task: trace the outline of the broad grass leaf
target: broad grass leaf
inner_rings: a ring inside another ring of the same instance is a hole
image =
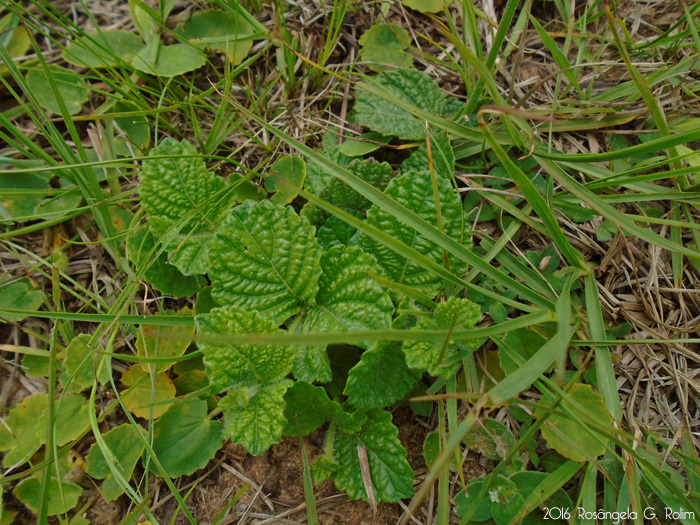
[[[92,336],[85,334],[80,334],[74,339],[58,354],[58,358],[63,364],[63,372],[59,375],[59,380],[62,386],[69,391],[74,392],[80,392],[92,386],[96,378],[97,353],[90,343]],[[105,384],[109,380],[110,372],[107,367],[103,367],[102,373],[98,379],[101,384]]]
[[[158,373],[152,382],[152,376],[143,369],[138,363],[129,368],[121,377],[121,382],[132,389],[122,393],[122,400],[132,414],[145,419],[149,419],[151,415],[151,406],[154,420],[164,414],[170,406],[167,401],[175,397],[175,388],[171,380],[166,373]]]
[[[1,308],[14,309],[33,311],[40,307],[44,300],[44,294],[41,290],[36,290],[29,279],[23,278],[16,282],[4,285],[0,287],[0,302]],[[4,313],[0,308],[0,319],[13,322],[20,322],[28,316],[21,314]]]
[[[112,455],[110,460],[121,473],[125,479],[129,479],[144,448],[144,444],[139,436],[137,429],[127,423],[112,429],[102,436]],[[114,478],[106,460],[101,450],[97,444],[93,444],[86,459],[87,465],[87,473],[94,478],[104,480],[101,489],[101,493],[107,501],[112,501],[122,494],[123,490]]]
[[[200,11],[193,15],[187,23],[181,34],[183,38],[187,39],[197,47],[220,50],[226,53],[230,62],[234,65],[239,65],[249,53],[253,44],[253,36],[257,31],[241,16],[217,10]]]
[[[360,85],[352,115],[354,122],[384,135],[392,135],[404,140],[421,140],[426,138],[426,126],[425,121],[418,119],[405,110],[382,98],[362,89]],[[379,75],[372,80],[379,88],[421,109],[437,115],[443,115],[445,107],[446,98],[436,83],[427,75],[419,71],[411,69],[399,69],[386,72]]]
[[[375,492],[376,501],[394,503],[413,496],[413,471],[406,459],[407,453],[398,439],[398,429],[393,425],[391,413],[381,410],[367,411],[367,419],[359,432],[350,435],[337,430],[333,447],[335,458],[338,464],[338,468],[334,475],[336,487],[340,490],[346,492],[350,498],[368,500],[363,481],[358,454],[358,446],[365,446],[368,458],[370,473]]]
[[[350,370],[344,394],[348,396],[348,402],[359,410],[367,410],[387,407],[405,398],[412,390],[417,380],[417,374],[408,368],[400,343],[383,341],[377,343],[371,348],[362,354],[361,361]]]
[[[386,246],[363,234],[358,244],[367,252],[374,255],[387,277],[392,280],[415,288],[429,297],[435,297],[443,287],[443,280],[427,270],[408,261]],[[408,172],[390,182],[385,191],[387,195],[434,226],[438,226],[436,202],[430,175],[426,172]],[[417,251],[437,263],[443,264],[443,250],[410,227],[379,207],[375,205],[367,211],[367,222]],[[465,225],[462,205],[459,197],[446,179],[437,178],[440,206],[445,234],[469,247],[471,246],[469,226]],[[451,271],[456,275],[462,274],[466,269],[466,262],[453,257],[450,261]]]
[[[454,354],[461,350],[476,350],[479,341],[463,341],[456,343],[452,341],[405,341],[402,348],[406,356],[406,361],[409,367],[420,370],[427,370],[432,376],[448,378],[454,376],[461,366],[461,362],[458,361],[450,365],[446,364]],[[481,309],[477,304],[467,299],[451,297],[447,301],[438,304],[432,316],[420,318],[415,328],[427,330],[436,329],[441,330],[473,328],[481,318]]]
[[[174,77],[197,69],[203,66],[206,62],[204,55],[190,44],[181,43],[167,46],[161,44],[158,48],[157,56],[155,63],[149,58],[150,52],[149,47],[143,48],[132,61],[134,68],[145,73],[155,75],[161,77]]]
[[[300,328],[301,333],[381,329],[389,328],[394,308],[388,293],[367,273],[379,271],[374,259],[357,247],[335,246],[323,255],[320,262],[322,272],[319,282],[319,291],[316,297],[316,304],[308,309]],[[331,370],[324,345],[308,345],[300,347],[294,371],[296,377],[300,380],[326,382],[331,380]]]
[[[225,193],[226,181],[208,171],[203,160],[199,158],[196,148],[187,141],[178,142],[167,137],[157,147],[152,149],[148,156],[170,155],[176,157],[144,160],[142,168],[140,193],[143,207],[149,217],[150,231],[158,241],[164,239],[173,264],[185,275],[203,274],[209,270],[209,246],[214,231],[228,213],[234,199],[232,192]]]
[[[160,462],[169,476],[173,478],[194,473],[198,469],[205,467],[221,447],[223,440],[222,433],[223,423],[212,420],[208,417],[207,402],[196,398],[184,400],[170,407],[166,413],[154,424],[154,434],[153,449]]]
[[[380,72],[388,69],[392,66],[403,68],[411,68],[413,64],[413,56],[405,50],[410,44],[410,36],[406,30],[394,24],[379,23],[367,30],[359,39],[360,48],[360,56],[364,62],[368,62],[368,67],[374,71]]]
[[[52,463],[45,468],[49,468],[48,487],[48,503],[47,514],[51,516],[65,513],[77,505],[83,489],[78,485],[63,478],[71,471],[73,465],[67,454],[61,458],[57,458],[58,468],[58,477],[56,471],[56,466]],[[43,497],[42,486],[43,468],[31,476],[21,481],[15,488],[13,494],[28,507],[32,511],[37,513]]]
[[[49,65],[48,70],[55,83],[59,94],[65,105],[69,115],[77,114],[81,109],[83,104],[88,101],[89,91],[83,79],[76,72],[54,65]],[[32,93],[43,108],[60,115],[61,111],[56,95],[53,90],[48,76],[42,68],[30,69],[26,76],[26,83],[32,87]]]
[[[236,383],[268,383],[282,380],[292,369],[298,351],[291,345],[267,345],[263,346],[233,345],[197,342],[204,355],[204,361],[209,370],[210,380],[217,393]],[[198,333],[208,335],[258,333],[277,333],[281,331],[275,323],[255,312],[234,306],[225,306],[212,309],[209,313],[195,316],[195,322]]]
[[[234,444],[242,445],[250,454],[255,456],[263,453],[272,445],[281,442],[283,431],[286,425],[284,395],[293,383],[290,379],[276,383],[246,387],[232,391],[219,402],[225,417],[224,430],[224,437],[231,439]]]
[[[233,305],[249,310],[254,310],[280,325],[291,316],[299,312],[304,304],[312,303],[318,289],[317,282],[321,272],[319,261],[322,251],[315,238],[314,229],[307,220],[298,216],[291,207],[283,207],[266,200],[256,202],[250,200],[234,208],[217,233],[211,249],[211,269],[209,273],[213,288],[212,297],[222,305]]]
[[[273,202],[280,205],[285,205],[291,203],[296,197],[299,191],[303,186],[306,175],[306,164],[302,158],[298,156],[287,155],[282,157],[271,166],[264,180],[265,189],[269,192],[275,192],[269,199]]]
[[[340,404],[330,399],[324,388],[319,386],[315,386],[303,381],[298,381],[285,393],[285,418],[287,422],[283,434],[287,436],[299,436],[298,428],[302,435],[307,435],[315,430],[325,422],[331,420],[336,422],[343,428],[354,430],[359,430],[359,426],[354,426],[352,415],[344,411]]]
[[[195,326],[171,326],[145,327],[141,326],[137,334],[136,345],[138,355],[143,357],[156,358],[179,357],[183,355],[191,343],[195,330]],[[142,362],[141,365],[144,371],[158,373],[163,372],[172,366],[176,361],[170,362],[160,362],[154,363]],[[193,312],[187,306],[178,311],[165,310],[164,316],[191,316]]]
[[[113,66],[121,61],[131,62],[144,46],[143,40],[137,34],[121,30],[101,31],[97,33],[80,37],[72,41],[62,53],[63,59],[72,64],[81,67],[96,68]]]
[[[604,454],[606,450],[605,439],[600,436],[596,437],[595,431],[587,424],[593,421],[598,425],[612,429],[611,418],[601,395],[594,391],[590,385],[582,384],[576,384],[568,392],[567,396],[549,417],[546,424],[541,427],[542,435],[550,447],[565,457],[574,461],[583,462]],[[585,415],[579,414],[579,422],[571,418],[561,410],[572,411],[568,398],[587,411]],[[554,399],[544,397],[540,402],[540,406],[550,409],[554,404]],[[535,411],[535,418],[542,417],[546,412],[542,408]]]
[[[198,292],[206,282],[203,276],[195,275],[185,275],[174,265],[169,263],[167,254],[164,250],[157,256],[158,251],[157,244],[153,235],[147,228],[140,228],[133,231],[127,238],[127,252],[131,260],[137,268],[146,268],[143,274],[144,278],[155,288],[164,294],[176,297],[188,297]]]
[[[3,461],[3,467],[8,468],[25,463],[41,446],[44,440],[37,434],[37,422],[44,422],[43,416],[49,397],[45,394],[36,394],[25,399],[9,412],[0,428],[0,451],[6,452]]]

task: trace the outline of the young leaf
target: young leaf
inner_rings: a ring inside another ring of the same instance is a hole
[[[348,402],[359,410],[366,410],[383,408],[403,399],[410,393],[417,379],[417,374],[408,368],[399,343],[382,341],[377,343],[370,349],[363,354],[360,362],[350,370],[344,394],[348,396]]]
[[[143,274],[144,278],[159,291],[166,295],[171,295],[177,297],[185,297],[193,295],[206,283],[205,279],[200,275],[188,276],[184,275],[176,266],[169,264],[167,255],[164,251],[156,257],[156,241],[152,233],[146,228],[140,228],[133,231],[127,238],[127,251],[131,260],[137,268],[147,268]]]
[[[119,30],[101,31],[97,33],[80,37],[72,41],[62,53],[63,59],[72,64],[81,67],[92,68],[107,67],[115,65],[120,61],[131,62],[144,46],[143,40],[135,33]]]
[[[348,431],[358,431],[359,427],[353,419],[352,415],[344,411],[340,404],[331,400],[323,387],[315,386],[303,381],[298,381],[285,393],[285,418],[287,422],[283,435],[292,436],[298,435],[297,428],[297,420],[302,435],[306,435],[312,432],[327,421],[332,420]]]
[[[144,448],[144,445],[138,434],[138,430],[128,423],[112,429],[102,436],[112,455],[111,460],[127,481],[129,479]],[[101,489],[103,497],[108,501],[112,501],[122,494],[123,490],[113,476],[109,468],[107,461],[98,445],[93,444],[86,459],[87,465],[87,473],[95,479],[104,479]]]
[[[443,280],[422,268],[409,262],[389,248],[365,235],[361,235],[359,245],[375,257],[389,279],[415,288],[426,295],[433,297],[439,293],[443,285]],[[438,225],[436,205],[430,174],[426,172],[408,172],[390,182],[385,193],[401,204],[432,224]],[[385,211],[375,205],[367,212],[367,222],[406,244],[436,262],[443,263],[443,250]],[[438,178],[439,200],[444,230],[447,235],[465,244],[470,245],[468,226],[464,222],[462,206],[458,195],[454,193],[450,184],[446,179]],[[466,263],[453,257],[450,261],[452,273],[458,275],[466,271]]]
[[[44,440],[37,435],[37,423],[45,421],[42,417],[48,402],[48,396],[44,394],[36,394],[25,399],[9,412],[0,428],[0,451],[7,452],[3,460],[3,467],[8,468],[25,463],[41,446]]]
[[[402,499],[413,497],[413,471],[406,459],[407,453],[398,439],[398,429],[393,425],[391,413],[381,410],[367,411],[367,420],[357,434],[347,434],[338,430],[333,445],[334,455],[339,467],[334,474],[336,488],[346,492],[350,498],[368,500],[363,481],[358,453],[358,446],[365,446],[368,458],[370,474],[377,501],[395,503]]]
[[[451,365],[446,365],[445,362],[458,351],[468,349],[475,350],[479,341],[457,342],[404,341],[403,348],[408,366],[415,369],[426,370],[433,376],[449,378],[457,372],[461,365],[459,361]],[[450,297],[447,301],[438,304],[432,316],[420,318],[415,328],[427,330],[434,329],[442,330],[473,328],[481,317],[481,309],[477,304],[465,299]]]
[[[206,401],[193,398],[184,400],[170,407],[168,411],[154,424],[154,434],[153,449],[155,453],[168,475],[173,478],[194,473],[198,469],[205,467],[209,461],[221,447],[223,441],[222,436],[223,422],[213,421],[208,417]]]
[[[285,410],[284,395],[294,382],[290,380],[284,380],[279,382],[262,386],[243,387],[232,391],[220,401],[220,406],[225,416],[224,431],[224,437],[231,439],[234,444],[242,445],[252,455],[260,455],[272,445],[280,442],[286,422],[284,414]]]
[[[74,115],[80,111],[84,103],[88,101],[89,91],[83,79],[76,72],[54,65],[49,65],[49,74],[54,79],[58,93],[63,100],[69,115]],[[56,95],[44,70],[40,68],[30,69],[25,79],[28,84],[32,86],[32,93],[43,108],[60,115],[61,111]]]
[[[44,467],[49,469],[48,486],[48,504],[47,515],[63,514],[77,505],[83,490],[80,486],[63,478],[72,470],[72,464],[67,454],[61,458],[57,458],[58,468],[58,477],[56,471],[56,467],[53,463]],[[42,480],[44,473],[42,469],[20,482],[15,488],[13,492],[17,498],[21,501],[32,511],[36,513],[44,496],[42,489]]]
[[[166,402],[175,397],[175,388],[171,380],[166,373],[161,372],[152,378],[150,374],[144,371],[140,364],[134,364],[121,376],[121,381],[125,386],[132,387],[127,391],[122,393],[122,400],[132,414],[145,419],[149,419],[152,407],[153,419],[158,418],[168,410],[169,406]]]
[[[394,308],[387,292],[373,279],[367,274],[378,270],[373,258],[356,247],[337,246],[332,248],[321,257],[322,274],[319,280],[319,291],[316,297],[316,304],[308,310],[300,328],[301,333],[334,331],[364,330],[389,328]],[[324,345],[309,345],[300,347],[294,371],[296,378],[310,382],[326,382],[331,380],[330,366]]]
[[[367,127],[384,135],[393,135],[405,140],[423,140],[426,135],[426,123],[414,117],[407,111],[380,97],[361,89],[358,93],[352,115],[355,122]],[[379,74],[374,80],[378,87],[399,98],[433,114],[442,115],[445,109],[446,97],[435,82],[427,75],[417,70],[411,69],[400,69]]]
[[[203,160],[196,158],[197,150],[187,141],[178,142],[166,137],[148,156],[167,155],[177,156],[176,158],[150,159],[143,162],[140,193],[144,210],[148,213],[150,231],[158,241],[162,238],[168,239],[166,247],[171,256],[171,261],[186,275],[203,274],[209,270],[208,253],[214,230],[225,217],[233,200],[233,194],[223,194],[226,182],[208,171]]]
[[[195,326],[161,326],[154,330],[153,327],[145,327],[141,326],[137,334],[136,347],[139,356],[153,358],[179,357],[183,355],[191,343],[195,330]],[[177,361],[152,363],[141,362],[144,372],[152,371],[155,373],[164,372]],[[169,310],[165,310],[165,316],[189,316],[193,313],[187,306],[177,312]]]
[[[59,376],[59,380],[62,386],[72,392],[79,392],[92,386],[95,380],[96,374],[96,359],[97,355],[94,348],[90,345],[91,336],[87,334],[80,334],[74,339],[58,355],[59,360],[63,361],[63,373]],[[109,379],[109,370],[104,366],[101,376],[98,378],[100,383],[105,384]]]
[[[443,177],[449,180],[453,180],[455,169],[455,158],[453,149],[447,133],[443,130],[431,130],[430,135],[430,139],[432,162],[437,176]],[[401,164],[401,172],[404,173],[412,171],[430,171],[430,157],[428,156],[427,145],[423,143]]]
[[[413,64],[413,57],[406,50],[410,43],[410,36],[406,30],[394,24],[379,23],[371,27],[360,37],[359,42],[361,47],[360,56],[363,60],[369,63],[368,67],[374,71],[379,72],[386,70],[392,65],[402,68],[411,68]]]
[[[319,264],[321,249],[314,235],[314,230],[307,220],[298,216],[291,207],[282,207],[264,199],[258,202],[248,201],[234,208],[217,233],[211,249],[211,269],[209,274],[213,287],[212,296],[218,303],[234,305],[250,311],[255,310],[279,325],[291,316],[299,312],[305,303],[312,303],[318,289],[317,282],[321,272]]]
[[[578,421],[572,419],[565,413],[561,414],[562,408],[572,409],[566,397],[555,411],[550,414],[546,424],[541,427],[542,435],[551,448],[555,450],[565,457],[574,461],[581,462],[593,457],[597,457],[605,453],[606,448],[604,439],[596,438],[594,432]],[[596,421],[597,424],[611,427],[612,420],[601,395],[593,391],[590,385],[576,384],[568,391],[568,397],[586,410],[586,415],[582,417],[590,421]],[[549,408],[553,406],[555,400],[545,397],[539,402],[542,407]],[[542,417],[545,412],[542,408],[535,411],[535,418]]]
[[[269,383],[282,380],[292,369],[297,351],[293,345],[274,345],[256,346],[240,345],[236,346],[199,342],[198,346],[204,354],[204,360],[210,372],[210,380],[217,393],[236,383]],[[195,322],[198,333],[207,335],[251,333],[274,333],[281,332],[277,325],[256,312],[234,306],[215,307],[207,314],[196,315]]]
[[[348,224],[337,217],[333,216],[326,220],[317,230],[317,239],[319,243],[325,250],[329,250],[331,247],[340,245],[349,246],[357,245],[358,233],[355,227]],[[359,212],[349,212],[361,219],[363,218]]]

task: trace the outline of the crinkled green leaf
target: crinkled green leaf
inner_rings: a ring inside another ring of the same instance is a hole
[[[155,453],[168,475],[173,478],[194,473],[198,469],[205,467],[221,447],[223,441],[222,434],[223,423],[211,420],[208,416],[206,401],[195,398],[191,398],[182,401],[170,407],[168,411],[154,424],[154,434],[153,449]]]
[[[183,355],[191,343],[195,330],[194,326],[162,326],[158,327],[142,326],[137,333],[136,346],[138,355],[143,357],[156,358],[179,357]],[[153,371],[157,373],[165,371],[177,361],[161,362],[154,363],[142,362],[141,366],[145,372]],[[191,316],[193,312],[187,306],[178,311],[165,310],[164,316]]]
[[[36,290],[29,279],[23,278],[16,282],[0,286],[0,308],[28,310],[33,311],[40,307],[44,300],[44,295],[42,291]],[[0,310],[0,319],[4,319],[12,322],[19,322],[25,319],[25,315],[19,314],[5,313]]]
[[[367,30],[360,38],[359,43],[361,47],[360,56],[364,62],[368,62],[368,67],[374,71],[380,72],[388,69],[392,66],[403,68],[411,68],[413,64],[413,56],[405,50],[410,45],[410,36],[406,30],[394,24],[379,23]]]
[[[349,186],[344,182],[337,178],[333,178],[321,193],[320,197],[324,200],[342,209],[346,210],[365,211],[371,206],[371,202]],[[392,178],[393,171],[388,163],[384,162],[381,163],[367,160],[356,159],[347,167],[352,173],[379,189],[383,190],[388,185]]]
[[[317,229],[317,239],[320,245],[326,250],[338,245],[351,246],[356,245],[359,237],[357,230],[355,227],[348,224],[337,217],[333,216],[327,219],[322,226]],[[357,216],[361,215],[360,212],[353,211],[352,214]]]
[[[175,388],[169,376],[164,372],[158,373],[153,377],[137,363],[122,374],[121,381],[124,385],[131,387],[128,391],[122,392],[122,400],[132,414],[145,419],[149,419],[152,413],[155,420],[168,410],[169,406],[167,402],[175,397]]]
[[[237,383],[264,383],[280,381],[292,370],[297,351],[293,345],[273,345],[257,346],[241,345],[237,346],[199,342],[198,346],[203,352],[205,362],[209,370],[211,382],[217,392]],[[209,313],[195,316],[195,322],[198,333],[206,335],[252,333],[276,333],[280,331],[277,325],[256,312],[234,306],[225,306],[212,309]]]
[[[217,10],[200,11],[193,15],[187,23],[181,35],[198,47],[221,50],[227,54],[233,65],[238,65],[249,53],[253,44],[252,36],[256,30],[240,15]],[[238,10],[243,8],[237,5]]]
[[[236,207],[222,225],[211,248],[211,270],[209,274],[213,287],[212,297],[222,305],[229,304],[249,310],[255,310],[279,325],[291,316],[299,312],[304,304],[312,303],[318,289],[317,282],[321,272],[319,264],[321,249],[315,238],[314,229],[307,220],[298,216],[291,207],[283,207],[266,200],[256,202],[250,200]]]
[[[455,169],[455,161],[454,152],[447,133],[443,130],[431,130],[430,135],[431,152],[433,165],[436,175],[443,177],[449,180],[453,180]],[[401,172],[418,171],[430,171],[430,165],[426,142],[424,143],[401,164]]]
[[[402,399],[410,393],[417,379],[416,374],[407,367],[404,355],[399,343],[382,341],[376,344],[362,355],[361,361],[350,370],[344,392],[348,397],[348,402],[360,410],[367,410],[386,407]]]
[[[416,118],[407,111],[380,97],[359,88],[352,116],[355,122],[384,135],[393,135],[405,140],[420,140],[426,138],[426,127],[425,122]],[[446,101],[446,97],[437,84],[426,74],[414,69],[399,69],[382,73],[373,79],[377,87],[402,100],[412,104],[420,109],[439,115],[443,114]]]
[[[605,439],[590,428],[562,413],[563,408],[571,409],[569,402],[566,397],[549,417],[546,424],[541,427],[542,435],[550,447],[565,457],[574,461],[581,462],[603,455],[606,450]],[[576,384],[568,392],[568,397],[587,411],[584,416],[579,414],[579,418],[590,423],[594,421],[597,426],[609,427],[612,433],[611,418],[601,395],[594,391],[590,385],[582,384]],[[554,403],[554,398],[544,397],[539,404],[545,408],[551,408]],[[537,419],[545,414],[545,409],[539,409],[534,412]]]
[[[14,222],[15,219],[30,216],[34,213],[35,209],[49,193],[49,184],[46,178],[32,173],[10,173],[0,173],[0,219],[4,222]]]
[[[3,467],[8,468],[23,464],[40,448],[43,441],[37,433],[37,423],[46,421],[42,418],[48,401],[48,396],[44,394],[36,394],[25,399],[10,411],[4,420],[4,424],[0,425],[0,451],[6,451],[3,461]],[[42,437],[47,433],[43,432]]]
[[[114,65],[121,61],[130,62],[144,46],[143,40],[137,34],[121,30],[101,31],[97,33],[80,37],[72,41],[62,53],[63,59],[72,64],[77,66],[91,68],[106,67]]]
[[[77,505],[83,490],[80,486],[64,479],[73,466],[68,454],[57,459],[58,467],[58,477],[56,470],[56,466],[52,463],[43,468],[49,469],[48,486],[48,499],[47,514],[51,516],[65,513]],[[21,481],[15,488],[12,493],[32,511],[37,513],[44,496],[42,489],[42,479],[45,472],[41,469],[31,476]]]
[[[394,308],[388,293],[366,272],[374,272],[378,270],[373,258],[356,247],[337,246],[332,248],[321,257],[322,274],[319,280],[319,290],[316,300],[316,304],[308,309],[300,329],[302,333],[333,331],[368,330],[389,328]],[[331,380],[330,366],[324,345],[307,345],[299,347],[299,352],[294,372],[298,380],[326,382]]]
[[[110,460],[121,473],[125,479],[129,479],[144,448],[143,443],[136,428],[130,424],[124,424],[112,429],[102,436],[112,455]],[[87,473],[95,479],[104,479],[101,489],[102,494],[106,500],[111,501],[122,495],[123,490],[115,479],[101,450],[97,444],[93,444],[86,459],[87,465]]]
[[[127,238],[127,250],[130,258],[137,268],[148,267],[143,274],[143,278],[164,294],[179,297],[193,296],[207,281],[200,275],[186,276],[174,265],[169,263],[167,254],[163,251],[156,257],[157,252],[155,239],[152,233],[146,228],[140,228],[133,231]]]
[[[63,373],[60,374],[59,379],[62,386],[66,389],[73,392],[79,392],[92,386],[96,378],[96,367],[99,361],[95,348],[90,343],[92,337],[88,334],[80,334],[66,347],[59,353],[58,357],[63,363]],[[101,384],[106,383],[109,379],[110,371],[107,367],[103,367],[101,374],[98,379]]]
[[[190,44],[181,43],[167,46],[163,45],[158,45],[157,57],[154,63],[150,56],[150,47],[143,48],[133,59],[132,64],[136,69],[145,73],[163,77],[173,77],[199,68],[205,64],[206,60],[203,54]]]
[[[350,498],[368,500],[362,477],[358,453],[358,446],[365,446],[368,458],[370,474],[377,501],[394,503],[404,498],[413,497],[413,471],[406,459],[407,453],[398,439],[398,430],[392,422],[391,413],[381,410],[372,410],[367,413],[367,419],[359,433],[347,434],[337,430],[333,448],[335,457],[339,466],[334,475],[335,484],[338,489],[346,492]]]
[[[443,280],[423,268],[411,263],[384,245],[365,235],[360,235],[359,245],[369,253],[375,256],[380,266],[389,279],[410,286],[431,297],[436,296],[442,288]],[[386,194],[431,224],[438,227],[435,199],[430,174],[426,172],[409,172],[391,181],[385,191]],[[405,224],[375,205],[367,213],[367,222],[409,246],[438,263],[443,264],[443,250]],[[451,237],[467,246],[471,246],[469,225],[465,224],[461,201],[448,180],[437,177],[439,199],[445,233]],[[466,263],[453,257],[449,259],[451,271],[458,276],[466,270]]]
[[[298,381],[286,392],[285,397],[286,406],[285,413],[287,424],[284,430],[284,435],[298,436],[297,421],[302,435],[306,435],[312,432],[327,421],[332,420],[348,431],[357,431],[360,427],[354,421],[352,415],[344,411],[340,404],[331,400],[323,387],[315,386],[303,381]]]
[[[312,467],[314,480],[317,485],[328,479],[332,479],[339,468],[339,465],[332,454],[327,453],[318,457],[314,462]]]
[[[49,65],[48,70],[55,83],[59,94],[65,105],[69,115],[73,115],[80,112],[83,104],[88,101],[89,91],[82,77],[73,71],[56,65]],[[61,111],[56,95],[51,85],[49,78],[43,68],[33,68],[26,74],[26,83],[32,87],[32,93],[43,108],[60,115]]]
[[[306,176],[306,164],[302,158],[298,156],[287,155],[282,157],[271,166],[265,180],[265,189],[269,192],[274,192],[270,200],[275,203],[282,205],[286,205],[293,201],[302,187]]]
[[[446,345],[444,341],[435,342],[425,341],[406,341],[402,344],[408,366],[415,369],[426,370],[433,376],[449,378],[455,374],[461,366],[460,361],[448,366],[444,363],[453,355],[460,350],[470,349],[475,351],[478,341],[458,342],[448,341]],[[468,329],[474,327],[481,317],[481,309],[477,304],[467,299],[450,297],[445,302],[438,304],[432,316],[421,317],[415,328],[419,330],[431,330]]]
[[[150,156],[168,155],[181,156],[177,158],[150,159],[143,162],[140,193],[143,207],[149,217],[149,228],[157,240],[166,239],[166,247],[171,257],[171,263],[176,265],[184,275],[204,274],[209,270],[209,246],[214,231],[228,213],[233,200],[231,192],[223,192],[227,182],[208,171],[203,160],[199,158],[195,147],[187,141],[178,142],[167,137],[150,152]]]
[[[242,445],[252,455],[258,455],[264,452],[272,445],[281,442],[283,430],[286,426],[284,394],[294,383],[290,380],[284,380],[277,383],[247,387],[232,391],[220,401],[220,406],[225,416],[224,431],[224,437],[231,439],[234,444]]]

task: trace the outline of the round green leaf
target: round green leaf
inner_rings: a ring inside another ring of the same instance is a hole
[[[136,69],[146,73],[162,77],[172,77],[180,75],[184,73],[198,69],[206,63],[205,57],[196,48],[189,44],[175,44],[168,46],[160,45],[158,49],[157,58],[154,64],[149,60],[150,47],[146,47],[134,58],[133,65]]]
[[[221,447],[223,441],[222,434],[223,423],[212,420],[208,417],[207,402],[194,397],[182,401],[170,407],[168,411],[154,424],[154,436],[153,449],[155,453],[168,475],[173,478],[191,474],[197,470],[204,467]]]
[[[442,11],[451,4],[451,0],[401,0],[404,5],[411,8],[424,13],[437,13]]]
[[[410,37],[406,30],[394,24],[380,23],[372,27],[363,34],[359,41],[361,47],[360,56],[364,61],[369,62],[368,66],[375,71],[383,71],[392,66],[404,68],[411,68],[413,64],[413,56],[404,50],[410,45]]]
[[[191,343],[195,330],[194,326],[162,326],[158,327],[141,327],[137,335],[136,346],[138,355],[143,357],[158,358],[179,357],[183,355]],[[146,372],[154,371],[156,373],[163,372],[172,366],[176,361],[171,362],[141,363],[142,368]],[[193,312],[187,306],[176,312],[167,310],[164,316],[191,316]]]
[[[89,92],[88,87],[79,75],[72,71],[55,65],[48,66],[49,73],[54,80],[58,93],[65,105],[69,115],[73,115],[80,112],[82,105],[88,100]],[[32,87],[32,93],[42,107],[56,114],[62,114],[56,95],[51,86],[50,80],[42,68],[37,68],[29,71],[26,76],[26,82]]]
[[[252,36],[256,30],[238,13],[234,14],[216,10],[198,12],[190,19],[182,32],[182,36],[198,47],[217,49],[225,52],[233,65],[240,64],[250,51],[253,43]]]
[[[516,441],[515,437],[509,429],[503,424],[498,421],[491,419],[482,420],[483,426],[476,426],[465,436],[464,441],[465,445],[470,449],[478,452],[490,459],[499,460],[505,458],[510,448],[514,445]]]
[[[144,46],[142,39],[134,33],[120,30],[102,31],[97,33],[80,37],[72,41],[62,53],[62,57],[68,62],[77,66],[91,68],[108,67],[116,64],[120,61],[130,62]]]
[[[128,139],[136,148],[141,149],[145,148],[148,144],[150,140],[150,128],[148,120],[139,107],[132,103],[127,101],[119,101],[113,108],[113,113],[133,113],[127,116],[122,116],[114,117],[114,121],[124,133]]]
[[[92,386],[95,380],[96,367],[99,362],[99,358],[94,347],[90,343],[92,337],[87,334],[80,334],[70,342],[70,344],[59,353],[58,357],[63,363],[64,372],[58,377],[61,385],[68,390],[74,392],[79,392]],[[103,384],[108,381],[110,370],[104,367],[98,381]]]
[[[36,208],[50,192],[49,185],[46,177],[30,173],[10,173],[0,174],[0,218],[8,222],[27,220],[32,218]]]
[[[36,290],[29,279],[23,278],[16,282],[9,284],[0,287],[0,308],[14,309],[33,311],[40,307],[44,300],[44,295],[42,291]],[[28,316],[20,314],[5,313],[0,309],[0,318],[12,322],[20,322]]]
[[[288,155],[282,157],[272,165],[265,179],[265,189],[269,192],[274,192],[270,200],[281,205],[285,205],[292,202],[302,187],[306,176],[306,164],[301,157]]]
[[[498,525],[509,525],[511,521],[521,509],[524,503],[524,497],[520,492],[517,485],[509,479],[503,476],[497,476],[495,480],[491,483],[488,493],[491,503],[490,507],[491,515]]]
[[[47,394],[37,394],[25,399],[9,412],[5,419],[4,424],[0,426],[0,451],[6,451],[3,461],[4,468],[10,468],[25,463],[40,448],[43,441],[37,433],[37,426],[40,422],[45,427],[44,413],[48,400]]]
[[[491,503],[488,492],[485,497],[479,498],[478,497],[483,487],[485,479],[481,478],[473,481],[467,486],[466,492],[462,491],[456,496],[455,501],[457,505],[456,513],[460,516],[465,516],[473,504],[477,506],[476,510],[469,522],[483,522],[491,519]]]
[[[612,432],[612,420],[601,395],[593,391],[591,385],[577,384],[568,391],[568,397],[578,405],[586,410],[586,415],[579,415],[579,422],[571,418],[562,410],[573,411],[566,397],[549,417],[545,425],[541,427],[542,435],[550,447],[565,457],[574,461],[583,462],[591,458],[595,458],[605,453],[606,449],[605,444],[606,439],[602,436],[596,437],[588,424],[593,421],[599,426],[609,426]],[[554,404],[554,399],[545,397],[540,402],[540,407],[551,408]],[[542,408],[535,411],[535,418],[542,417],[545,412]]]

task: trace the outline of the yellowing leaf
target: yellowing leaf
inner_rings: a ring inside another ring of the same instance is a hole
[[[408,7],[424,13],[436,13],[442,11],[451,4],[451,0],[402,0],[402,3]]]
[[[601,455],[606,451],[605,442],[607,438],[594,430],[593,425],[607,427],[612,431],[611,418],[601,395],[593,391],[591,385],[581,384],[576,384],[569,391],[567,396],[549,417],[546,423],[541,429],[543,437],[551,447],[565,457],[578,462],[583,462]],[[582,415],[579,410],[575,411],[579,421],[572,419],[566,412],[574,411],[569,398],[586,412]],[[543,398],[539,405],[550,409],[554,404],[554,398]],[[546,411],[541,408],[535,411],[535,418],[541,418]]]
[[[268,192],[276,192],[270,199],[271,201],[281,205],[285,205],[292,202],[302,187],[306,176],[306,164],[300,156],[284,156],[274,163],[265,179],[265,187]]]
[[[152,410],[153,418],[156,419],[166,412],[170,406],[167,401],[174,398],[176,390],[170,378],[164,373],[159,373],[154,378],[142,369],[139,364],[135,364],[122,375],[121,382],[125,385],[132,388],[122,393],[122,399],[130,412],[138,417],[149,419]]]
[[[136,346],[139,357],[158,358],[179,357],[183,355],[191,343],[194,332],[194,326],[161,326],[157,327],[141,327],[137,335]],[[177,361],[151,363],[147,362],[140,363],[145,372],[155,371],[155,373],[164,372]],[[186,307],[177,312],[171,311],[165,311],[165,316],[191,316],[193,311]]]

